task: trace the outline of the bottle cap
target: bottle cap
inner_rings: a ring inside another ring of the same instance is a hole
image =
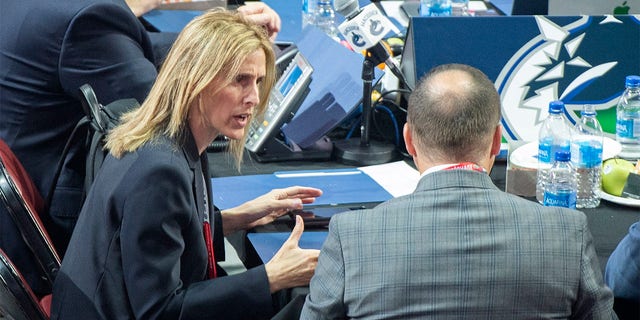
[[[564,104],[563,102],[558,100],[559,101],[553,101],[549,103],[549,107],[548,112],[552,114],[558,114],[562,112],[564,108]]]
[[[640,85],[640,76],[632,75],[628,76],[627,76],[625,80],[625,86],[628,87],[639,87]]]
[[[571,159],[570,152],[566,151],[557,151],[555,154],[555,160],[558,161],[568,161]]]
[[[583,116],[592,116],[596,115],[596,112],[594,106],[589,104],[585,104],[583,107],[583,111],[582,109],[581,114]]]

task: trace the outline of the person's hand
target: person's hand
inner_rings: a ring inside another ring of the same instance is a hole
[[[281,28],[281,19],[277,13],[263,2],[247,2],[236,10],[243,16],[254,23],[264,27],[272,42],[275,41],[277,35]]]
[[[304,229],[304,223],[302,217],[296,215],[296,225],[287,240],[269,262],[265,264],[265,267],[270,287],[271,294],[282,289],[308,285],[316,267],[320,251],[313,249],[301,249],[298,244]]]
[[[128,5],[136,17],[139,17],[150,11],[154,9],[162,3],[162,0],[126,0],[127,5]]]
[[[269,223],[291,210],[297,210],[302,209],[304,204],[308,204],[314,202],[315,198],[322,195],[322,191],[319,189],[307,187],[294,186],[281,189],[275,189],[255,199],[248,201],[237,207],[222,211],[223,226],[224,234],[227,235],[236,231],[251,228]]]

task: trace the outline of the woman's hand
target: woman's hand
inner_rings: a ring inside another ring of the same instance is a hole
[[[272,9],[263,2],[246,2],[246,4],[238,8],[237,11],[246,18],[254,23],[264,27],[272,42],[275,41],[278,33],[281,29],[281,21],[279,15]]]
[[[127,5],[128,5],[136,17],[139,17],[150,11],[154,9],[162,3],[162,0],[126,0]]]
[[[275,189],[253,200],[248,201],[237,207],[222,211],[223,229],[225,235],[241,230],[248,229],[269,223],[288,212],[292,210],[298,210],[303,208],[303,204],[308,204],[314,202],[316,197],[322,196],[322,190],[308,187],[294,186],[281,189]]]
[[[304,229],[304,225],[303,220],[300,216],[296,216],[296,224],[288,239],[282,246],[269,262],[265,264],[265,267],[270,287],[271,294],[282,289],[308,285],[317,265],[320,250],[310,249],[301,249],[298,243]]]

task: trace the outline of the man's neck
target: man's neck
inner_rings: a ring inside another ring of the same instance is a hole
[[[425,171],[437,171],[441,166],[454,165],[465,162],[474,163],[482,168],[488,173],[490,172],[493,165],[493,158],[489,159],[482,159],[479,161],[449,161],[445,160],[433,161],[434,160],[429,161],[424,157],[422,158],[414,157],[414,162],[420,174],[424,174]]]

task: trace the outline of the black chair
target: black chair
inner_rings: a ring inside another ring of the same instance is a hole
[[[47,320],[49,317],[25,280],[6,254],[0,248],[0,318],[20,320]]]
[[[16,157],[4,141],[0,140],[0,198],[3,206],[0,210],[0,227],[3,233],[0,237],[0,246],[19,268],[32,288],[36,285],[39,290],[34,289],[39,299],[51,293],[53,282],[60,267],[60,259],[38,214],[43,209],[43,200],[30,178]]]

